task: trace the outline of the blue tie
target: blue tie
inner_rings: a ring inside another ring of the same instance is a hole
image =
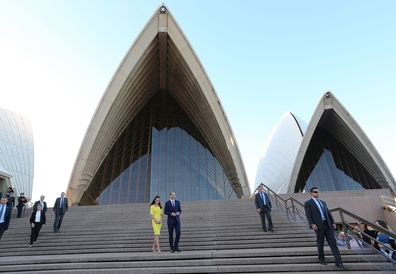
[[[268,204],[266,202],[265,194],[263,193],[261,193],[261,195],[264,205]]]
[[[319,199],[317,200],[320,206],[321,210],[322,218],[326,219],[326,217],[324,207],[321,201]]]

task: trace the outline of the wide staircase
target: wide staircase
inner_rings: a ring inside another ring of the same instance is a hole
[[[333,258],[328,247],[326,249],[328,265],[320,265],[317,261],[317,254],[315,236],[306,223],[289,220],[283,207],[274,207],[272,214],[275,232],[263,232],[252,200],[205,201],[182,203],[182,233],[180,245],[181,253],[169,253],[167,229],[165,217],[161,237],[162,253],[152,253],[151,248],[153,236],[148,204],[128,204],[124,205],[71,207],[67,213],[59,233],[51,232],[54,216],[51,207],[47,214],[47,224],[42,229],[37,242],[32,248],[27,247],[30,234],[29,219],[31,211],[27,210],[22,218],[16,219],[14,211],[9,229],[0,241],[0,272],[15,273],[280,273],[285,272],[294,273],[317,272],[324,273],[341,272],[335,267]],[[358,273],[396,273],[396,268],[383,257],[369,248],[362,248],[358,253],[352,249],[340,248],[346,271]]]

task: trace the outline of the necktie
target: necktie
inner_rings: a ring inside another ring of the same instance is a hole
[[[61,198],[60,203],[60,208],[63,208],[63,198]]]
[[[321,201],[319,199],[317,200],[319,205],[320,205],[321,215],[322,213],[322,219],[326,219],[326,217],[324,207]]]
[[[266,201],[264,193],[261,193],[261,197],[263,201],[264,205],[266,205]]]
[[[174,200],[171,200],[172,206],[173,208],[175,205]]]
[[[5,206],[3,205],[1,205],[0,216],[0,220],[1,218],[2,217]],[[4,219],[4,221],[5,221],[5,220]]]

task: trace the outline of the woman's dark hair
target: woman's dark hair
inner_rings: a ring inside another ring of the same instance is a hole
[[[380,224],[379,225],[386,229],[389,229],[385,222],[382,220],[378,220],[376,221]]]
[[[150,206],[155,204],[155,200],[158,198],[159,198],[161,197],[157,195],[156,197],[155,195],[155,197],[151,203]],[[162,209],[161,202],[158,203],[160,204],[158,204],[161,209]]]
[[[10,190],[12,191],[10,192],[14,192],[12,187],[8,187],[7,192]]]

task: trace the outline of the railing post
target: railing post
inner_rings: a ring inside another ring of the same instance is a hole
[[[343,230],[345,237],[348,250],[349,249],[351,249],[350,241],[347,231],[347,224],[345,220],[343,212],[340,210],[339,209],[340,217],[341,221],[343,225]]]
[[[291,200],[292,206],[292,210],[294,219],[296,219],[295,212],[294,200],[292,198]]]

